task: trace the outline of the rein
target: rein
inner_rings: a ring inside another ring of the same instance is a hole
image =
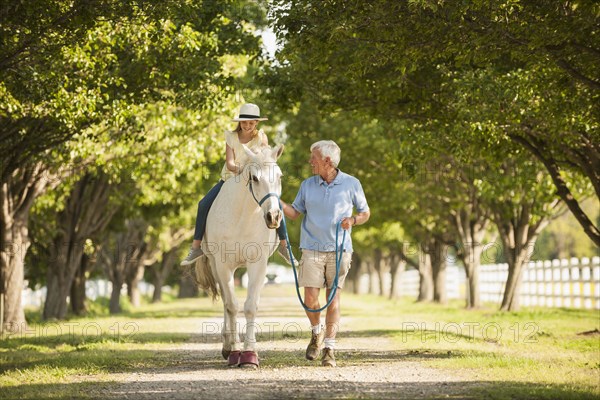
[[[261,200],[258,200],[253,190],[251,180],[248,181],[249,190],[259,207],[270,197],[276,197],[279,203],[279,207],[283,214],[282,221],[286,239],[287,249],[289,253],[295,280],[296,293],[299,300],[304,309],[309,312],[321,312],[329,306],[335,297],[338,287],[339,272],[343,253],[343,246],[346,236],[346,230],[343,231],[342,242],[341,247],[338,247],[338,242],[339,232],[341,225],[341,221],[336,224],[336,244],[335,249],[336,271],[335,278],[326,304],[322,307],[318,309],[312,309],[305,304],[300,293],[298,278],[287,230],[285,215],[280,201],[280,197],[277,193],[271,192],[265,194]]]
[[[336,245],[335,250],[336,268],[336,272],[333,284],[326,304],[322,307],[318,309],[312,309],[305,304],[300,293],[298,278],[290,243],[287,231],[285,216],[285,214],[282,219],[286,240],[288,252],[289,252],[295,280],[296,291],[298,299],[305,310],[312,313],[320,312],[327,308],[331,303],[335,297],[338,287],[339,270],[340,270],[341,261],[343,254],[343,246],[346,235],[346,231],[343,232],[341,248],[338,248],[338,240],[339,230],[341,226],[341,221],[336,224]],[[281,209],[281,202],[280,207]]]

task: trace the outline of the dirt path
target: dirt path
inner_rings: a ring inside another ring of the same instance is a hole
[[[171,348],[160,350],[171,352],[176,362],[160,369],[147,369],[127,374],[113,374],[108,378],[117,382],[101,393],[101,398],[128,399],[251,399],[307,398],[324,399],[357,398],[389,399],[440,398],[476,398],[468,392],[474,387],[482,384],[469,378],[449,375],[442,371],[425,366],[408,352],[404,351],[388,339],[379,337],[362,337],[349,332],[339,341],[336,351],[338,368],[321,368],[318,362],[310,362],[304,359],[307,335],[296,332],[307,325],[303,318],[291,318],[282,316],[298,314],[294,299],[264,297],[261,301],[261,317],[257,322],[263,329],[257,344],[262,367],[256,371],[225,367],[225,362],[220,356],[220,341],[211,326],[220,320],[206,320],[206,332],[193,336],[188,343],[175,345]],[[294,308],[295,312],[289,314],[288,309]]]

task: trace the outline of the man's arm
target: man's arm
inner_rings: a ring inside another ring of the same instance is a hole
[[[365,211],[357,213],[357,214],[351,217],[344,218],[342,221],[342,225],[341,225],[343,229],[347,230],[352,226],[356,225],[360,225],[366,223],[370,217],[370,210]]]
[[[292,220],[298,219],[297,218],[302,214],[290,205],[286,203],[282,200],[280,200],[285,217],[290,218]]]
[[[369,220],[370,216],[370,210],[366,210],[368,211],[357,213],[355,216],[355,225],[360,225],[365,223]]]

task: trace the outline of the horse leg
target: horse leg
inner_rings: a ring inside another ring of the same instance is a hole
[[[240,366],[258,367],[258,358],[256,352],[256,334],[255,330],[256,326],[255,322],[261,290],[263,288],[266,271],[266,260],[248,266],[248,293],[247,298],[244,304],[244,312],[246,320],[246,332],[244,346],[240,361]]]
[[[238,303],[234,291],[234,283],[233,272],[223,266],[223,268],[218,269],[217,272],[221,286],[221,292],[224,308],[224,321],[222,333],[223,341],[223,345],[222,354],[225,359],[230,358],[231,353],[237,352],[238,356],[241,349],[241,345],[237,323]]]

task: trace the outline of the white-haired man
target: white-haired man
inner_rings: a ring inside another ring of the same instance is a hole
[[[311,309],[319,309],[319,292],[322,287],[326,287],[328,299],[335,278],[336,270],[335,250],[336,246],[336,226],[341,220],[341,228],[347,231],[338,278],[338,290],[326,312],[325,329],[321,326],[320,312],[306,312],[312,328],[312,337],[306,351],[306,359],[313,360],[318,358],[323,348],[322,366],[336,367],[334,352],[336,335],[340,319],[340,298],[345,279],[349,269],[352,255],[352,242],[350,234],[352,226],[363,224],[370,218],[370,211],[359,179],[338,170],[341,152],[339,147],[334,141],[324,140],[314,143],[311,147],[310,164],[315,175],[303,181],[294,202],[290,205],[282,203],[285,215],[291,219],[295,219],[301,214],[305,214],[301,227],[300,247],[302,251],[298,277],[300,286],[304,287],[304,303]],[[340,230],[337,246],[341,245],[343,234]],[[352,215],[355,208],[357,213]]]

